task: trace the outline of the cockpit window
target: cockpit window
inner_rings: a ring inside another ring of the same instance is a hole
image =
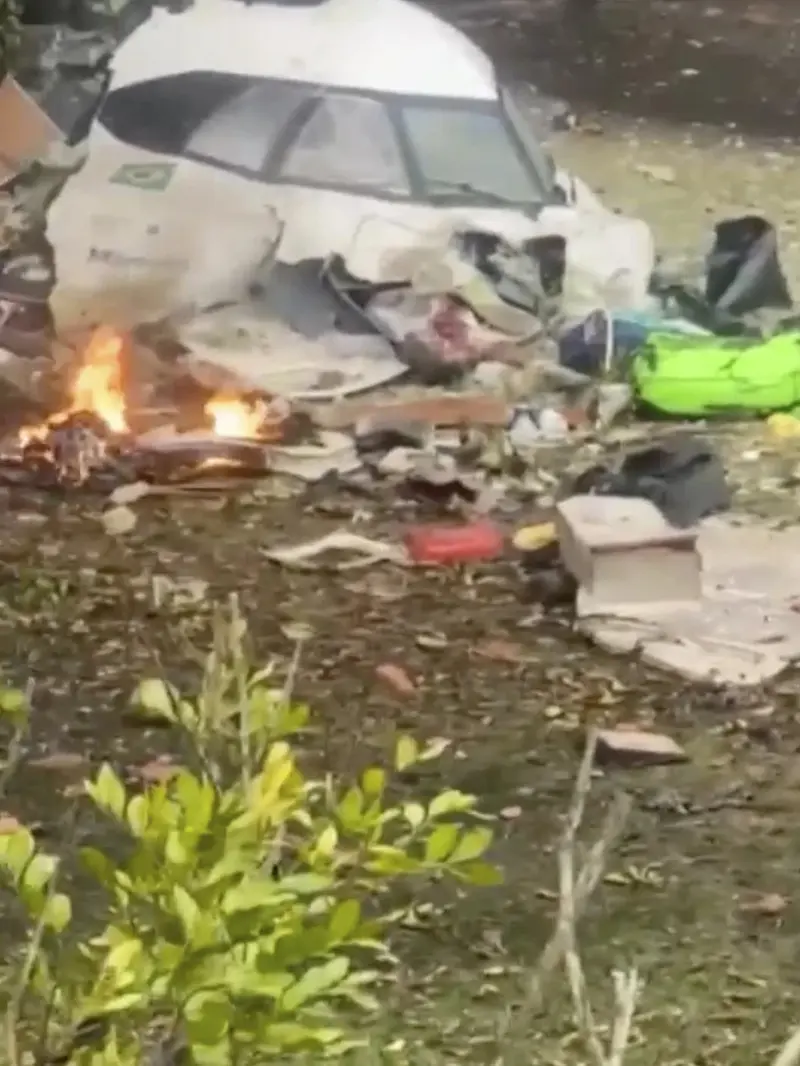
[[[269,153],[292,115],[309,96],[308,89],[296,84],[262,80],[251,85],[208,117],[193,133],[186,147],[187,154],[206,159],[253,174],[261,173]]]
[[[501,100],[508,119],[525,146],[526,153],[540,174],[549,193],[553,196],[556,168],[552,157],[544,145],[549,131],[542,117],[541,110],[537,105],[541,100],[529,87],[523,84],[512,85],[501,88]]]
[[[517,206],[540,205],[549,199],[543,182],[505,118],[499,104],[491,101],[472,101],[454,104],[432,98],[413,103],[404,101],[400,112],[415,163],[426,195],[433,200],[453,199],[465,203],[495,206],[506,204]]]
[[[280,169],[280,177],[285,180],[349,188],[355,191],[373,190],[398,195],[409,195],[409,180],[391,117],[383,104],[374,98],[344,93],[327,93],[319,99],[318,103],[287,153]]]
[[[553,170],[547,154],[518,102],[502,89],[497,99],[475,100],[366,92],[284,80],[206,71],[190,71],[133,84],[111,91],[98,120],[117,141],[160,154],[187,157],[257,180],[293,183],[375,197],[454,206],[534,208],[553,201]]]

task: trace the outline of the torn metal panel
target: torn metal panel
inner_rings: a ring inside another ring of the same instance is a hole
[[[648,226],[642,221],[591,208],[582,211],[560,206],[544,207],[535,220],[517,218],[510,226],[503,212],[496,212],[480,226],[470,217],[452,215],[426,230],[380,218],[365,218],[344,257],[346,268],[356,278],[384,283],[409,282],[417,292],[472,292],[469,303],[482,302],[488,314],[493,305],[499,309],[509,305],[496,290],[492,292],[463,250],[464,232],[481,232],[497,238],[505,245],[519,250],[543,238],[561,238],[565,246],[562,282],[562,302],[567,314],[581,314],[599,307],[630,309],[644,305],[655,258],[654,238]],[[494,324],[508,332],[520,332],[519,326]]]
[[[344,334],[331,330],[313,339],[305,337],[253,304],[241,304],[196,317],[179,331],[180,342],[188,349],[186,366],[197,380],[218,387],[225,379],[241,388],[255,389],[300,400],[332,400],[378,387],[401,376],[407,369],[395,356],[390,345],[380,336]]]

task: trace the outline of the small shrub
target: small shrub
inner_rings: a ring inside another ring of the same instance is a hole
[[[143,681],[133,699],[142,713],[171,722],[191,743],[197,765],[179,769],[167,780],[133,793],[108,764],[85,784],[86,800],[126,834],[119,859],[94,846],[81,849],[80,861],[107,898],[107,917],[97,934],[65,951],[62,946],[78,902],[56,888],[59,860],[41,851],[25,827],[0,837],[0,867],[35,927],[11,1007],[8,1025],[16,1030],[22,996],[33,995],[46,1015],[46,1049],[86,1063],[137,1063],[150,1039],[178,1044],[189,1061],[203,1065],[260,1062],[302,1052],[335,1057],[360,1044],[358,1014],[377,1008],[376,991],[393,964],[387,933],[405,914],[392,906],[390,888],[399,878],[447,875],[470,884],[496,884],[497,872],[482,859],[493,835],[475,809],[475,798],[453,788],[426,802],[388,799],[389,773],[372,766],[350,785],[304,775],[293,741],[307,725],[308,712],[270,684],[271,670],[252,672],[245,649],[247,630],[234,605],[230,616],[218,619],[198,698],[189,700],[161,679]],[[447,745],[440,740],[425,747],[403,735],[394,748],[395,771],[437,758]],[[7,696],[7,713],[25,713],[20,700]]]
[[[21,19],[23,11],[23,0],[0,0],[0,81],[10,71],[13,58],[19,44],[21,29]]]

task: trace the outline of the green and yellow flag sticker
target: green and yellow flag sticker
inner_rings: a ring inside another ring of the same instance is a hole
[[[140,164],[124,164],[115,171],[110,178],[110,183],[122,185],[145,190],[162,191],[166,189],[172,178],[175,167],[174,163],[144,163]]]

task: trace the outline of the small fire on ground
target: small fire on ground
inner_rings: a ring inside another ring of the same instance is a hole
[[[131,428],[124,384],[124,360],[125,338],[115,329],[106,326],[97,328],[90,339],[69,390],[69,404],[39,425],[23,427],[18,433],[18,445],[21,464],[37,468],[52,467],[61,483],[83,484],[100,468],[131,476],[131,457],[140,452],[165,451],[175,454],[195,451],[198,465],[224,465],[232,453],[238,457],[234,462],[243,462],[247,443],[253,448],[275,439],[275,423],[270,418],[270,404],[262,399],[247,400],[231,395],[214,396],[206,403],[204,412],[207,425],[190,434],[166,431],[151,439],[136,436]]]

